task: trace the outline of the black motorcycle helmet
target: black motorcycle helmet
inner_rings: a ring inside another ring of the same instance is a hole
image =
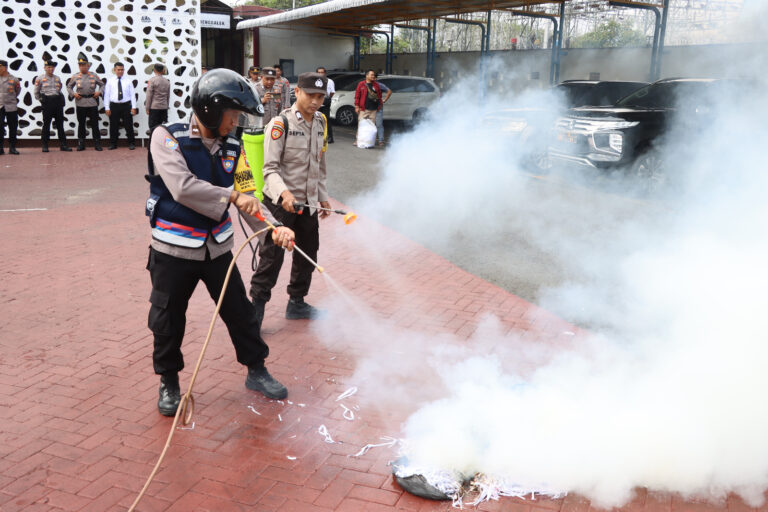
[[[191,101],[194,113],[200,122],[207,128],[217,134],[225,109],[235,109],[247,114],[262,116],[264,112],[258,97],[245,79],[234,71],[228,69],[218,68],[209,71],[201,76],[195,83],[192,90]]]

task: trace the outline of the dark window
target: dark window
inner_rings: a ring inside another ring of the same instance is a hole
[[[695,82],[667,82],[657,83],[644,87],[625,97],[617,103],[618,106],[648,108],[670,108],[675,107],[679,100],[688,97],[703,95],[708,90],[709,82]]]
[[[556,87],[565,93],[566,103],[569,107],[576,107],[585,105],[584,100],[592,86],[589,84],[561,84]]]
[[[391,79],[387,79],[385,83],[392,91],[394,93],[421,92],[430,92],[434,91],[434,87],[425,80],[412,79],[406,78],[395,78]]]
[[[360,81],[364,80],[364,76],[361,72],[361,74],[344,75],[334,79],[334,83],[337,91],[352,91],[356,89],[357,85]]]
[[[281,58],[279,63],[282,71],[282,76],[292,82],[296,82],[296,78],[294,74],[294,59],[283,59]]]
[[[416,87],[416,92],[432,92],[434,91],[434,87],[432,84],[425,80],[420,80],[417,86]]]

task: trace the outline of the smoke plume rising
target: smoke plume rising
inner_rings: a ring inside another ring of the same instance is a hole
[[[716,96],[687,98],[659,148],[671,183],[660,197],[637,199],[635,181],[619,173],[606,177],[577,173],[557,174],[549,183],[531,178],[525,167],[529,155],[527,142],[483,126],[486,113],[513,106],[547,110],[557,106],[560,99],[542,90],[512,98],[491,97],[484,106],[470,104],[461,85],[444,95],[431,118],[395,141],[388,153],[383,181],[372,193],[351,203],[376,207],[359,209],[436,250],[458,243],[492,247],[513,234],[557,264],[567,278],[539,293],[539,305],[592,330],[590,339],[572,350],[554,352],[505,334],[494,319],[488,319],[469,342],[381,328],[382,320],[365,311],[345,323],[340,338],[366,332],[372,354],[359,360],[355,381],[373,383],[389,395],[393,390],[420,389],[411,399],[420,406],[403,428],[415,462],[467,474],[483,472],[529,488],[577,492],[604,507],[628,502],[636,486],[717,500],[734,491],[751,504],[761,504],[768,484],[768,371],[768,342],[763,314],[768,308],[768,215],[766,157],[768,134],[768,104],[761,86],[744,87],[739,81]],[[752,63],[739,63],[739,71],[765,68],[764,52]]]

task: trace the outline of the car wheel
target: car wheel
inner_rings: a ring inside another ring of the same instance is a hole
[[[641,190],[646,193],[652,193],[663,189],[667,182],[667,178],[665,166],[662,159],[656,151],[648,151],[637,158],[632,166],[632,176],[638,180]]]
[[[530,157],[530,161],[534,169],[542,173],[546,173],[550,171],[553,165],[551,160],[547,149],[543,148],[533,152]]]
[[[343,126],[351,126],[355,121],[356,117],[355,112],[353,107],[345,106],[338,109],[336,113],[336,121]]]
[[[427,109],[422,108],[418,108],[420,109],[415,110],[412,117],[412,121],[415,123],[419,122],[425,119],[427,115]]]

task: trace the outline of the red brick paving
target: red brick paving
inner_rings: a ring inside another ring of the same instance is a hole
[[[43,211],[0,212],[3,237],[0,300],[0,511],[124,511],[134,501],[164,444],[171,421],[156,412],[158,378],[151,372],[151,336],[146,326],[149,280],[145,267],[149,231],[143,212],[145,150],[43,154],[25,147],[21,156],[0,156],[0,209],[47,208]],[[245,370],[236,363],[225,329],[219,322],[196,386],[195,429],[177,431],[169,454],[138,510],[147,511],[450,511],[450,504],[430,502],[402,492],[393,481],[387,464],[395,452],[377,447],[358,459],[347,456],[393,432],[408,411],[361,410],[354,422],[343,420],[335,397],[354,383],[345,381],[354,373],[354,354],[327,349],[305,322],[288,322],[279,315],[285,306],[285,271],[268,308],[263,332],[272,352],[268,363],[274,374],[289,386],[292,404],[271,402],[243,387]],[[469,338],[485,313],[497,314],[507,330],[534,341],[567,342],[561,332],[574,329],[552,315],[460,269],[401,236],[363,218],[348,228],[336,219],[323,223],[320,262],[361,304],[376,305],[377,313],[395,327]],[[184,348],[187,362],[181,385],[188,383],[214,307],[202,286],[192,299]],[[749,510],[735,497],[718,506],[689,502],[640,489],[625,511]],[[565,499],[528,501],[508,498],[479,505],[481,511],[534,512],[538,511],[587,512],[589,502],[573,494]],[[393,249],[383,258],[378,247],[357,248],[360,233]],[[335,292],[318,276],[311,297],[317,301]],[[322,423],[341,444],[326,444],[315,430]],[[246,255],[239,264],[246,281],[251,274]]]

